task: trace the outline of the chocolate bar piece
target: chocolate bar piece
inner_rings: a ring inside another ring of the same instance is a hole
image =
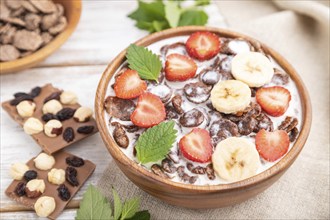
[[[77,122],[73,117],[69,117],[71,118],[65,120],[61,120],[62,126],[62,133],[55,137],[49,137],[43,132],[36,134],[31,135],[34,139],[46,153],[51,154],[72,144],[97,132],[98,131],[95,119],[91,117],[88,121],[84,122]],[[16,98],[2,103],[2,106],[5,111],[7,111],[10,116],[23,127],[24,123],[29,117],[24,118],[19,115],[17,111],[16,106],[21,100],[27,100],[35,102],[36,107],[32,117],[39,119],[43,124],[47,123],[42,119],[43,113],[42,109],[46,100],[52,95],[54,96],[58,95],[53,99],[58,99],[59,95],[62,91],[54,87],[50,84],[47,84],[36,92],[32,90],[30,94],[24,93],[15,93]],[[78,104],[62,104],[63,108],[70,108],[76,110],[81,106]],[[78,130],[86,127],[89,128],[89,133],[79,132]],[[64,137],[64,133],[70,133],[68,137]],[[70,131],[65,132],[68,127],[71,127]]]
[[[83,160],[83,165],[81,164],[78,166],[72,167],[78,172],[76,177],[79,184],[76,186],[72,186],[66,179],[64,183],[70,193],[70,196],[67,201],[63,201],[60,197],[57,189],[61,186],[53,184],[48,181],[48,174],[49,170],[44,171],[39,169],[35,166],[34,157],[26,163],[29,169],[37,172],[37,179],[43,179],[45,184],[45,190],[43,194],[38,197],[34,198],[29,198],[25,195],[19,197],[15,191],[17,185],[21,182],[27,182],[23,177],[23,180],[14,180],[8,187],[5,192],[7,196],[11,198],[17,202],[28,207],[34,208],[35,202],[42,196],[49,196],[54,198],[56,205],[55,210],[47,217],[51,219],[56,219],[60,214],[69,202],[79,190],[89,177],[94,171],[96,166],[91,161],[87,160]],[[73,163],[67,163],[66,158],[75,156],[71,154],[64,151],[60,151],[52,155],[55,159],[55,163],[53,168],[66,170]]]

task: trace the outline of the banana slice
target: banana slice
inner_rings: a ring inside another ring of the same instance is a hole
[[[259,87],[264,85],[270,82],[273,76],[274,72],[273,65],[267,57],[261,53],[255,52],[243,52],[245,53],[240,53],[233,58],[231,64],[231,70],[233,75],[235,79],[242,81],[249,85],[251,87]]]
[[[212,161],[214,169],[219,176],[224,179],[231,182],[242,180],[250,177],[256,174],[257,171],[261,164],[260,162],[259,155],[254,144],[246,139],[237,137],[230,137],[218,143],[214,152],[212,156]]]
[[[221,81],[214,86],[211,92],[211,101],[214,108],[223,113],[227,114],[239,112],[244,110],[249,104],[251,100],[251,91],[248,85],[240,81],[236,80],[228,80],[224,81]]]

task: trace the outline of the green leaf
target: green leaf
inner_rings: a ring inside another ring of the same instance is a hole
[[[119,196],[117,192],[113,187],[112,190],[114,201],[114,220],[118,220],[120,217],[122,210],[122,203]]]
[[[139,75],[142,79],[150,80],[154,80],[157,81],[162,67],[162,65],[161,61],[157,55],[152,53],[151,51],[144,47],[132,44],[128,47],[126,57],[130,68],[137,71]]]
[[[158,31],[159,31],[169,28],[168,23],[169,22],[161,21],[153,21],[152,25],[153,25],[155,31],[153,32]]]
[[[195,6],[202,6],[209,5],[210,4],[210,0],[195,0]]]
[[[134,216],[135,214],[138,210],[140,205],[139,203],[139,199],[138,198],[134,198],[125,202],[123,207],[121,216],[121,220],[128,219]]]
[[[143,210],[145,211],[140,211],[138,212],[132,217],[126,220],[150,220],[150,214],[148,210]]]
[[[144,21],[151,22],[155,20],[164,20],[165,18],[165,7],[162,1],[157,1],[149,3],[141,2],[143,1],[138,1],[138,9],[133,12],[127,16],[137,21]]]
[[[179,26],[196,25],[204,25],[206,24],[208,20],[208,16],[204,11],[200,10],[188,10],[184,12],[181,15],[179,23]]]
[[[168,1],[165,6],[165,16],[171,28],[172,27],[177,27],[178,25],[181,13],[181,9],[179,7],[177,2],[172,1]]]
[[[137,158],[141,163],[154,162],[164,158],[169,151],[176,139],[176,135],[177,131],[174,127],[175,123],[173,120],[168,122],[163,122],[153,127],[146,130],[139,138],[136,144]]]
[[[96,189],[93,185],[90,185],[87,189],[86,193],[85,193],[81,202],[80,203],[80,207],[77,212],[75,219],[78,220],[107,219],[112,219],[112,211],[110,205],[106,199],[101,193],[100,191]]]

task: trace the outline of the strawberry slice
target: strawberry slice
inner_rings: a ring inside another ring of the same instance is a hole
[[[159,97],[151,93],[146,92],[141,95],[140,96],[137,103],[137,106],[133,113],[132,113],[130,118],[133,123],[134,124],[140,127],[147,128],[151,127],[158,124],[164,120],[166,116],[165,108],[164,105]]]
[[[220,50],[220,41],[218,36],[210,32],[196,32],[191,35],[190,36],[186,43],[186,48],[189,55],[201,61],[208,60],[212,58],[218,54]]]
[[[265,112],[270,115],[276,117],[283,115],[286,111],[289,106],[289,103],[291,99],[291,95],[289,91],[283,87],[279,86],[276,86],[272,87],[267,87],[258,89],[256,93],[256,99],[257,101]]]
[[[193,60],[186,56],[179,54],[172,54],[168,56],[167,57],[165,65],[165,76],[167,80],[172,81],[184,81],[195,76],[197,70],[197,66],[196,64]]]
[[[135,98],[141,95],[147,88],[147,83],[139,77],[137,71],[129,69],[126,70],[126,71],[119,76],[117,78],[115,83],[114,88],[115,93],[118,98],[126,99],[130,99]]]
[[[288,151],[290,143],[288,133],[283,130],[277,130],[273,132],[269,132],[264,129],[261,129],[256,135],[256,148],[259,153],[261,157],[268,161],[272,162],[275,161],[281,157]]]
[[[192,161],[199,162],[203,163],[211,161],[212,149],[211,139],[208,131],[204,129],[198,128],[194,128],[191,132],[182,137],[179,142],[179,147],[184,157]]]

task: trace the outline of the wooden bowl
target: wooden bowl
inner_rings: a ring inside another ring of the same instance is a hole
[[[65,30],[54,38],[50,43],[28,56],[12,61],[4,62],[0,62],[0,74],[5,74],[15,72],[32,67],[45,59],[50,55],[56,51],[70,36],[74,31],[79,21],[81,13],[82,8],[82,4],[81,0],[67,1],[69,0],[52,0],[56,3],[62,4],[65,10],[65,15],[67,19],[68,24]]]
[[[160,177],[146,170],[130,159],[121,151],[111,136],[107,128],[108,124],[105,118],[105,111],[103,103],[106,97],[106,92],[109,88],[109,81],[118,68],[125,60],[126,50],[122,51],[108,66],[102,76],[98,86],[95,100],[96,118],[98,127],[102,138],[108,150],[121,170],[129,179],[143,190],[152,195],[170,204],[191,208],[216,208],[236,204],[248,199],[263,191],[276,181],[291,165],[295,160],[304,146],[310,130],[312,117],[311,113],[311,105],[308,93],[301,79],[298,74],[294,69],[285,59],[272,49],[262,44],[263,49],[275,59],[278,63],[291,77],[297,85],[302,103],[302,128],[295,144],[285,156],[275,165],[263,172],[250,178],[241,181],[228,184],[207,186],[198,186],[174,182]],[[254,40],[250,37],[227,30],[217,28],[193,26],[188,27],[181,27],[167,30],[147,36],[136,42],[137,45],[147,46],[160,40],[176,36],[187,35],[197,31],[210,31],[224,37],[242,37],[247,39]]]

